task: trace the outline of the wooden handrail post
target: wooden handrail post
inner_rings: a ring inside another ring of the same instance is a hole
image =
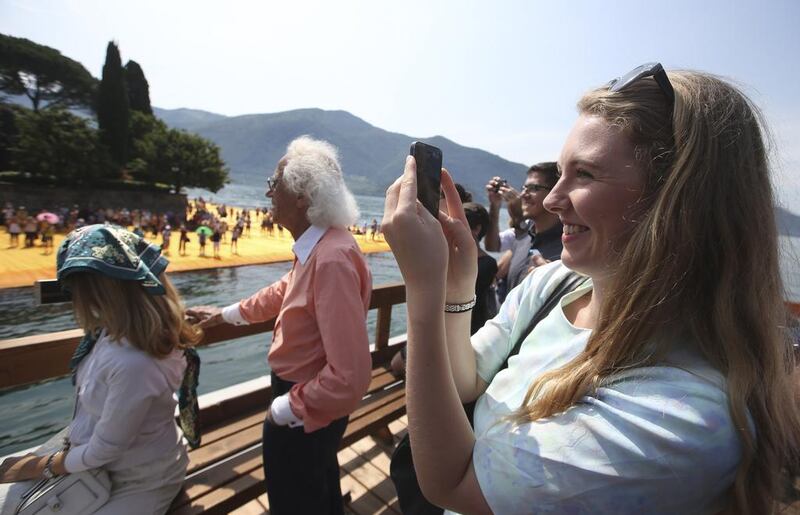
[[[391,323],[392,305],[385,306],[382,306],[377,309],[377,318],[375,340],[375,349],[380,349],[388,346],[388,342],[390,335]]]

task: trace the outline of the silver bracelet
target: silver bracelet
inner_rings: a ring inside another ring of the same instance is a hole
[[[444,310],[447,313],[460,313],[472,310],[476,304],[476,297],[472,297],[474,298],[468,302],[464,303],[460,303],[452,304],[446,303]]]
[[[47,479],[52,479],[58,476],[52,469],[53,462],[55,458],[61,451],[57,451],[57,452],[50,455],[47,460],[43,472],[43,476]]]

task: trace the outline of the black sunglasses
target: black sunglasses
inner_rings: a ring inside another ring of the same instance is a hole
[[[665,71],[660,63],[646,63],[635,68],[623,76],[613,79],[607,84],[609,91],[614,92],[622,91],[628,87],[633,83],[645,77],[652,77],[657,83],[662,91],[671,103],[674,103],[674,90]]]
[[[522,186],[522,194],[533,194],[539,192],[545,191],[549,191],[553,188],[547,186],[536,184],[526,184]]]

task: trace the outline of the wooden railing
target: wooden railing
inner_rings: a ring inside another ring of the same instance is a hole
[[[0,341],[0,389],[24,385],[69,374],[68,363],[83,334],[82,329],[69,330]],[[403,283],[394,283],[375,287],[371,293],[370,309],[377,309],[377,320],[374,339],[373,361],[382,361],[388,359],[393,349],[388,348],[391,325],[392,306],[405,303],[405,288]],[[200,347],[237,338],[271,331],[274,327],[274,320],[251,325],[235,326],[224,324],[206,330]],[[42,303],[47,304],[66,300],[60,297],[55,281],[38,281],[37,286],[37,296]]]
[[[25,385],[69,374],[68,362],[84,333],[79,329],[71,330],[5,340],[0,340],[0,389]],[[390,337],[392,306],[405,302],[405,288],[403,283],[393,283],[375,287],[372,292],[370,309],[377,309],[377,320],[374,338],[375,350],[373,360],[381,360],[389,357],[384,355]],[[266,322],[241,326],[223,325],[207,329],[199,346],[203,346],[273,330],[274,320]],[[36,287],[36,295],[41,304],[49,304],[65,301],[55,281],[38,281]],[[787,307],[800,316],[800,304],[787,303]]]

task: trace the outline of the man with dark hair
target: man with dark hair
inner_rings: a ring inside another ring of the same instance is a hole
[[[532,267],[538,266],[546,262],[560,259],[562,248],[561,238],[563,227],[557,215],[549,212],[544,208],[543,201],[558,180],[557,164],[553,162],[543,162],[534,165],[529,168],[526,181],[521,191],[522,212],[524,217],[532,222],[530,229],[531,235],[531,241],[529,247],[520,246],[513,250],[508,273],[509,290],[519,284],[529,272]]]
[[[558,180],[558,171],[556,162],[543,162],[530,167],[521,195],[523,217],[533,221],[534,227],[532,233],[533,237],[531,248],[539,251],[544,258],[549,261],[560,259],[562,248],[561,238],[562,232],[562,225],[557,215],[546,210],[543,204],[544,199],[555,185]]]
[[[497,214],[503,198],[509,203],[510,211],[512,203],[520,201],[522,216],[527,222],[526,226],[518,228],[509,249],[510,253],[501,257],[499,277],[505,277],[508,292],[522,281],[531,268],[549,261],[560,259],[562,245],[561,240],[562,226],[557,215],[544,210],[543,201],[558,179],[557,166],[555,162],[543,162],[531,166],[528,171],[526,181],[519,196],[498,177],[493,178],[486,186],[492,210],[491,216],[493,223],[487,236],[487,249],[494,250],[489,244],[489,239],[495,239],[499,246],[499,239],[497,235]],[[493,191],[499,186],[498,191]]]

